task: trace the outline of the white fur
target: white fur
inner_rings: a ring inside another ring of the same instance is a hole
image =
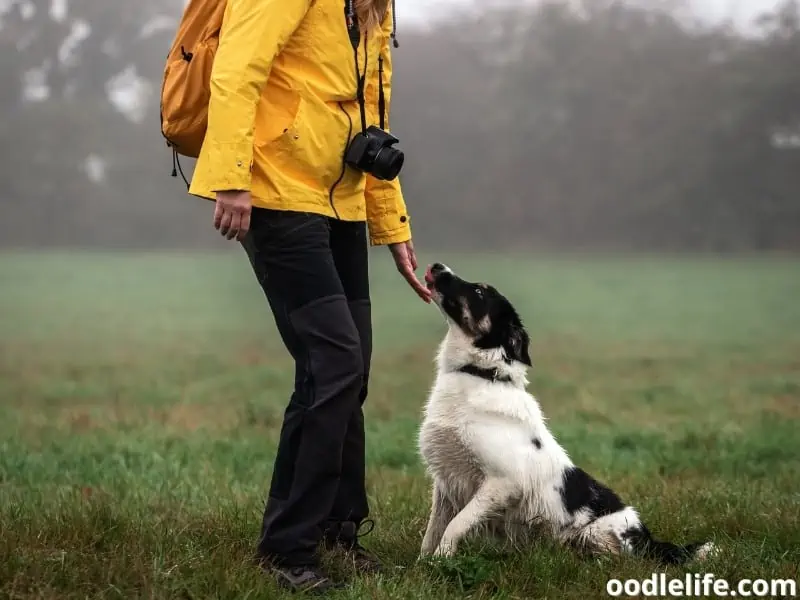
[[[440,348],[437,361],[437,376],[424,411],[424,417],[419,436],[419,449],[439,497],[433,501],[431,519],[421,553],[452,554],[461,538],[473,528],[490,518],[502,516],[502,527],[511,538],[529,535],[528,525],[543,524],[555,538],[566,541],[580,534],[583,529],[580,514],[573,518],[564,508],[560,493],[563,471],[573,464],[565,451],[555,440],[546,425],[538,403],[525,389],[527,382],[524,365],[520,363],[505,364],[499,350],[476,350],[467,336],[456,326],[451,326]],[[512,383],[493,383],[455,370],[468,362],[487,368],[497,368],[512,378]],[[452,512],[458,517],[448,524],[441,522]],[[541,448],[534,447],[533,439],[540,440]]]
[[[571,515],[565,507],[561,494],[564,472],[574,464],[549,431],[537,400],[527,392],[526,366],[518,362],[507,363],[501,349],[483,350],[475,348],[468,334],[447,317],[448,330],[437,354],[435,380],[425,406],[418,440],[420,453],[433,483],[431,511],[420,553],[450,556],[455,553],[460,541],[471,532],[492,533],[512,542],[525,541],[535,534],[548,535],[564,544],[573,544],[591,551],[616,553],[633,551],[622,533],[641,524],[636,510],[631,507],[592,520],[589,511],[580,510]],[[497,370],[511,378],[511,382],[493,382],[456,370],[466,364]],[[434,291],[434,300],[438,305],[441,299]],[[539,440],[541,447],[536,447],[534,439]]]

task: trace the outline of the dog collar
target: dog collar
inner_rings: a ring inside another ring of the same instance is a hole
[[[506,374],[502,374],[497,368],[487,369],[478,367],[473,364],[468,364],[459,368],[458,372],[464,373],[484,379],[491,382],[502,382],[506,383],[512,381],[511,377]]]

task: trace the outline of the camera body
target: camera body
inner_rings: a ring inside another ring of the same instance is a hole
[[[363,132],[359,132],[352,140],[345,154],[345,163],[353,168],[371,175],[378,179],[390,181],[397,177],[404,163],[404,153],[393,146],[399,142],[397,138],[380,128],[373,125],[369,127]]]

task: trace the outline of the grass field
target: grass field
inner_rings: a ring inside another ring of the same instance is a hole
[[[283,598],[270,581],[250,566],[283,408],[288,396],[292,370],[243,254],[217,255],[0,254],[0,598]],[[470,258],[445,254],[420,260],[443,259],[467,276],[491,281],[517,304],[533,336],[531,390],[537,395],[554,431],[576,461],[634,503],[658,536],[680,542],[709,537],[722,544],[725,554],[700,568],[732,582],[742,577],[800,579],[800,259],[578,259]],[[377,249],[373,262],[376,343],[371,394],[367,404],[369,479],[375,531],[363,541],[392,567],[384,576],[359,579],[337,598],[602,598],[608,578],[644,578],[658,568],[634,559],[582,560],[545,542],[518,556],[470,543],[461,557],[441,564],[415,562],[428,510],[428,485],[414,447],[419,413],[432,377],[432,359],[444,325],[437,311],[417,300]]]

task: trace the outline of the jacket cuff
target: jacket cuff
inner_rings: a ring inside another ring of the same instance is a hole
[[[374,232],[370,229],[370,242],[372,246],[377,246],[395,244],[409,241],[411,238],[411,231],[409,223],[407,219],[406,222],[400,226],[394,229],[384,231]]]
[[[196,169],[206,169],[202,176],[206,188],[213,191],[233,190],[250,191],[251,187],[251,175],[253,156],[253,147],[252,142],[220,143],[211,142],[208,147],[204,147]]]

